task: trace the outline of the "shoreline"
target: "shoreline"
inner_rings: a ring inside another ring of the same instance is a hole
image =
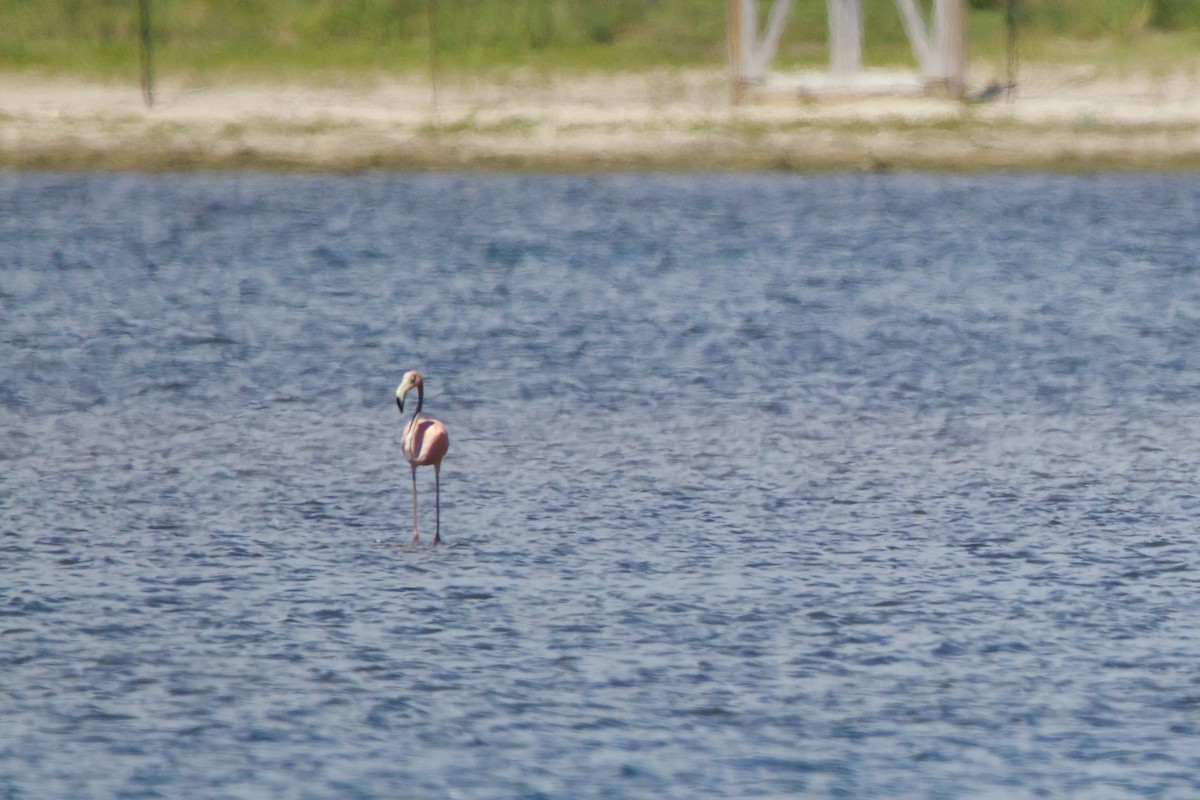
[[[156,89],[156,107],[147,109],[136,86],[14,74],[0,75],[0,168],[10,170],[123,170],[146,171],[230,170],[325,171],[726,171],[737,170],[822,171],[981,171],[1016,170],[1074,172],[1200,170],[1200,79],[1190,75],[1106,77],[1080,68],[1028,69],[1014,99],[972,105],[912,92],[876,93],[822,84],[817,73],[784,90],[753,92],[746,103],[731,107],[725,75],[721,70],[681,70],[623,74],[544,77],[518,74],[501,83],[460,77],[431,88],[427,78],[379,76],[335,86],[248,84],[196,85],[167,81]]]

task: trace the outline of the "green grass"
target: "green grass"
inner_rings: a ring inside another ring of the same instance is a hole
[[[655,67],[720,66],[725,58],[725,0],[150,0],[157,74],[205,78],[231,75],[284,78],[425,71],[433,64],[446,73],[476,74],[519,67],[541,70],[641,70]],[[1118,70],[1145,68],[1158,71],[1200,63],[1200,3],[1195,0],[1020,0],[1020,50],[1023,59],[1054,62],[1088,61]],[[139,34],[138,3],[133,0],[5,0],[0,3],[0,70],[126,79],[138,70]],[[796,0],[776,64],[781,68],[814,67],[827,62],[825,0]],[[893,0],[863,0],[866,21],[865,44],[868,65],[912,65],[912,57]],[[970,49],[973,61],[1002,63],[1005,51],[1004,0],[969,0]],[[771,2],[760,0],[764,18]]]

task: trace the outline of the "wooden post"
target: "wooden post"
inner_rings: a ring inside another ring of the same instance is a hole
[[[761,38],[754,41],[754,55],[751,68],[752,76],[757,79],[764,79],[769,73],[771,64],[777,52],[785,24],[790,13],[792,0],[773,0],[768,16],[767,26]]]
[[[758,0],[742,0],[740,12],[740,32],[738,72],[743,87],[756,77],[754,67],[756,59],[756,47],[758,36]]]
[[[934,47],[931,43],[922,13],[916,4],[915,0],[894,0],[901,15],[905,30],[922,76],[927,78],[939,71],[935,63]]]
[[[150,14],[150,0],[139,0],[140,59],[141,73],[141,85],[144,101],[147,107],[153,107],[154,100],[151,29]]]
[[[948,95],[961,100],[965,96],[966,74],[966,41],[964,0],[935,0],[935,29],[937,46],[940,53],[941,71]]]
[[[860,72],[862,65],[862,18],[860,0],[828,0],[827,10],[830,40],[830,70],[835,73],[851,73]]]

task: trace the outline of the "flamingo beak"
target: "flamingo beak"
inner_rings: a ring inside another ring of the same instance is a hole
[[[396,394],[397,405],[401,413],[403,413],[403,406],[404,400],[408,392],[413,388],[413,384],[406,380],[397,387]]]

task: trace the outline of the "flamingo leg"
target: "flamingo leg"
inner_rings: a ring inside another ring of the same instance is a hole
[[[413,518],[413,543],[418,542],[417,511],[417,497],[416,474],[416,466],[412,465],[411,469],[412,479]]]
[[[440,544],[440,463],[435,463],[435,534],[434,545]]]

